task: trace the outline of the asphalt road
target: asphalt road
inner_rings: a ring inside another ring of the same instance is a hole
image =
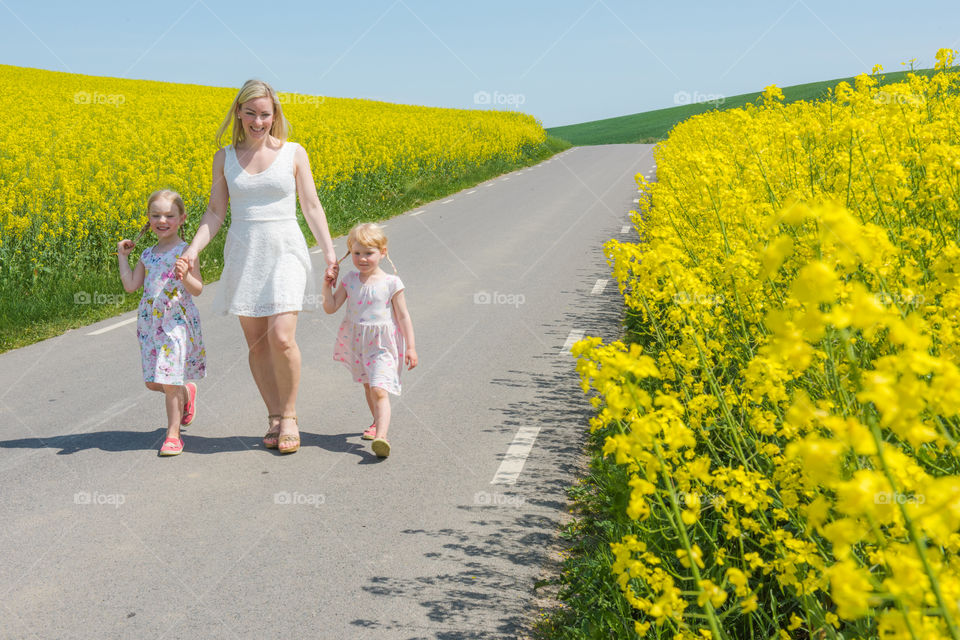
[[[237,319],[210,315],[215,283],[198,298],[210,373],[199,385],[198,418],[184,433],[185,453],[176,458],[157,458],[166,420],[161,395],[143,388],[135,329],[133,312],[0,356],[0,638],[344,638],[409,639],[514,638],[535,613],[531,594],[566,504],[564,490],[573,480],[590,411],[565,345],[583,333],[610,340],[620,335],[620,303],[601,246],[610,237],[636,238],[627,217],[637,195],[633,175],[654,168],[650,144],[574,148],[533,168],[507,174],[386,222],[391,256],[400,272],[416,334],[421,366],[402,376],[403,396],[393,399],[392,457],[379,462],[359,435],[370,422],[361,388],[331,356],[340,314],[302,313],[297,335],[303,358],[299,411],[303,447],[298,453],[282,457],[259,444],[268,420],[248,369],[245,345]],[[105,297],[89,291],[91,303],[105,303]]]

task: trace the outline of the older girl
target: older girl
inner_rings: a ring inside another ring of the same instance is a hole
[[[150,229],[158,239],[156,244],[144,250],[134,269],[129,266],[129,255],[135,247],[135,241],[123,238],[117,246],[120,275],[125,291],[132,293],[143,287],[143,295],[138,309],[137,334],[141,350],[143,377],[148,389],[164,393],[168,421],[166,437],[159,451],[160,456],[174,456],[182,453],[184,445],[180,435],[180,427],[190,425],[196,414],[197,385],[188,381],[205,377],[205,358],[199,314],[192,298],[202,293],[203,285],[198,268],[187,269],[180,258],[187,246],[180,233],[186,218],[185,206],[181,197],[174,191],[162,190],[152,193],[147,202],[148,220],[140,235]],[[185,271],[179,280],[173,276],[177,264]]]

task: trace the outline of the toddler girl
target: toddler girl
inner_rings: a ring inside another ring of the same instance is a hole
[[[347,239],[348,251],[357,270],[345,275],[335,293],[331,289],[336,280],[335,276],[325,276],[323,287],[323,308],[329,314],[335,313],[345,302],[347,306],[346,315],[339,329],[333,359],[344,363],[350,370],[355,380],[364,386],[365,399],[373,417],[373,423],[363,434],[363,439],[372,439],[373,452],[382,459],[389,456],[391,448],[387,437],[391,413],[388,393],[400,395],[399,375],[405,362],[411,370],[418,362],[411,319],[407,310],[403,291],[404,286],[398,276],[386,274],[379,266],[381,259],[387,257],[387,239],[381,227],[372,223],[360,223],[351,230]]]
[[[175,268],[187,246],[179,234],[186,219],[184,203],[177,192],[160,189],[148,198],[148,221],[136,239],[149,229],[157,236],[157,244],[144,250],[134,269],[130,268],[128,258],[136,243],[128,239],[121,240],[117,246],[120,274],[125,291],[132,293],[143,287],[143,294],[138,310],[137,334],[140,345],[144,380],[148,389],[164,392],[168,422],[166,437],[159,451],[160,456],[177,456],[184,450],[179,427],[188,425],[194,420],[196,413],[197,385],[187,381],[205,377],[205,351],[203,347],[199,314],[192,297],[202,293],[203,285],[197,265],[187,269],[182,281],[176,278]]]

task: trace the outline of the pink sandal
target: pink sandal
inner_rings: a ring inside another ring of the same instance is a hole
[[[182,426],[188,426],[193,422],[196,412],[196,401],[198,393],[197,386],[195,383],[186,383],[186,387],[188,395],[188,400],[184,407],[181,423]]]
[[[362,439],[367,440],[374,440],[376,437],[376,424],[372,424],[362,433]]]
[[[169,437],[165,439],[163,444],[159,451],[159,456],[173,456],[180,455],[183,450],[183,441],[179,438]]]

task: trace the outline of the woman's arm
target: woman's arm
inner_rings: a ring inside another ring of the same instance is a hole
[[[392,301],[393,310],[401,333],[405,341],[406,349],[404,360],[410,370],[418,365],[418,357],[416,351],[414,333],[410,316],[407,309],[403,290],[400,290],[393,296]]]
[[[143,286],[145,275],[145,268],[142,262],[138,260],[135,268],[131,270],[128,258],[134,247],[134,243],[128,239],[124,239],[119,242],[117,248],[120,276],[124,290],[128,293],[133,293]]]
[[[216,152],[213,161],[211,191],[207,209],[203,215],[196,233],[192,241],[182,256],[186,261],[191,271],[195,265],[199,254],[217,234],[225,220],[229,197],[224,171],[226,149],[222,148]],[[187,274],[178,270],[177,277],[182,278]]]
[[[327,222],[323,208],[318,197],[307,153],[302,146],[298,146],[295,153],[294,164],[295,177],[300,205],[308,225],[315,238],[322,248],[327,266],[326,274],[336,276],[339,268]]]

